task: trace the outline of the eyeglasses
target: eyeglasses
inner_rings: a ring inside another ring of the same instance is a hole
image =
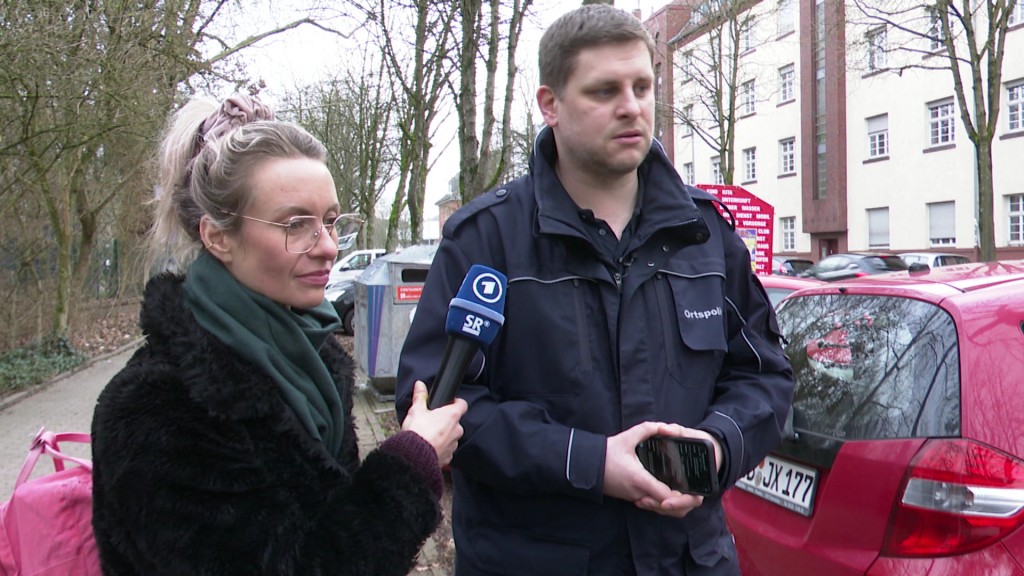
[[[319,217],[310,215],[294,216],[282,223],[264,220],[232,212],[226,212],[231,215],[250,220],[279,227],[285,229],[285,247],[287,252],[295,254],[304,254],[312,250],[319,240],[325,227],[331,236],[337,243],[339,251],[348,249],[352,246],[364,221],[357,214],[349,213],[339,215],[331,222],[324,222]]]

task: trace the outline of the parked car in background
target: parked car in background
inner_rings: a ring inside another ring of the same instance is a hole
[[[343,333],[350,335],[354,335],[354,280],[349,279],[328,286],[325,290],[325,298],[332,303],[342,323],[341,329]]]
[[[898,255],[887,253],[840,253],[827,256],[805,271],[802,275],[825,281],[834,281],[887,272],[907,270],[908,266]]]
[[[771,275],[799,276],[814,264],[811,260],[781,256],[773,256]]]
[[[774,275],[766,276],[757,276],[765,290],[770,300],[773,307],[777,307],[782,299],[791,293],[802,288],[820,285],[822,281],[811,278],[804,278]]]
[[[795,393],[784,442],[724,496],[727,519],[735,538],[743,576],[840,575],[896,575],[967,576],[1024,574],[1024,396],[1020,374],[1024,373],[1024,264],[1023,260],[935,268],[924,272],[876,275],[803,289],[781,302],[776,313],[794,369]]]
[[[357,277],[378,257],[386,253],[385,249],[366,249],[364,250],[356,250],[337,259],[331,270],[327,287],[329,288],[334,284],[347,280],[351,280]]]
[[[908,266],[912,264],[923,264],[933,268],[950,265],[965,264],[970,262],[969,258],[963,255],[949,253],[929,252],[911,252],[907,253],[900,253],[899,256]]]

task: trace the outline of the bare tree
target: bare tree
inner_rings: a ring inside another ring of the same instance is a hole
[[[97,244],[121,250],[137,242],[146,226],[140,207],[144,198],[152,197],[152,147],[175,100],[190,90],[189,81],[204,78],[236,78],[235,58],[241,50],[270,35],[315,22],[305,17],[269,30],[265,30],[230,45],[212,35],[213,24],[221,20],[232,5],[228,0],[185,0],[112,2],[97,0],[84,4],[43,2],[39,0],[7,0],[0,8],[3,36],[0,46],[0,214],[5,244],[30,265],[20,267],[21,275],[4,276],[5,289],[19,295],[7,301],[13,316],[36,298],[52,301],[48,331],[60,336],[67,332],[75,303],[91,296],[83,283],[95,266],[107,266],[109,258],[95,259]],[[45,234],[18,235],[13,231],[35,227]],[[128,234],[123,244],[110,241],[114,234]],[[20,284],[28,278],[35,278],[35,284]],[[203,55],[214,47],[213,56]]]
[[[287,97],[284,110],[325,144],[328,151],[328,165],[335,178],[339,202],[345,211],[357,211],[367,221],[358,244],[364,248],[375,246],[376,207],[388,186],[398,175],[398,139],[394,122],[396,100],[384,67],[375,62],[369,53],[364,53],[359,68],[345,71],[342,76],[299,89]]]
[[[983,261],[995,261],[994,201],[992,144],[998,125],[1006,35],[1018,0],[937,0],[933,2],[906,0],[854,0],[847,12],[848,22],[863,26],[871,32],[864,37],[872,69],[900,74],[909,69],[947,71],[951,76],[953,91],[960,119],[975,150],[978,199],[977,215],[979,258]]]
[[[735,128],[743,114],[741,98],[753,103],[764,98],[759,98],[751,63],[741,61],[741,54],[751,49],[756,41],[752,36],[755,25],[755,13],[751,10],[758,0],[705,0],[694,7],[689,25],[679,34],[675,75],[684,85],[675,103],[667,103],[676,122],[684,126],[711,148],[719,152],[719,169],[724,183],[733,184],[735,171]],[[758,17],[766,17],[774,8],[759,12]]]
[[[422,220],[427,176],[430,166],[431,140],[443,113],[447,82],[454,68],[451,58],[454,40],[453,23],[458,13],[458,4],[447,0],[380,0],[373,6],[364,8],[374,24],[374,31],[391,79],[396,84],[402,104],[396,111],[396,123],[400,131],[399,150],[399,180],[388,219],[386,248],[390,250],[398,246],[401,214],[407,210],[409,218],[409,242],[418,243],[422,238]]]
[[[485,7],[481,0],[460,0],[462,37],[459,50],[460,74],[461,81],[456,97],[459,120],[459,137],[461,158],[459,178],[461,201],[465,203],[494,186],[506,175],[512,148],[512,109],[517,71],[516,56],[525,16],[531,8],[532,0],[490,0]],[[505,64],[504,89],[500,124],[495,115],[499,65],[502,60]],[[483,103],[478,116],[477,68],[481,62],[486,72]],[[477,118],[482,116],[482,126],[478,138],[477,129]],[[502,132],[497,142],[494,134],[496,127]],[[480,41],[486,37],[486,45]]]

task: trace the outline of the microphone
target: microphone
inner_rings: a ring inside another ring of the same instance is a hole
[[[431,387],[428,399],[428,408],[432,409],[449,404],[454,400],[456,392],[464,377],[469,363],[475,353],[492,342],[504,321],[505,294],[507,279],[504,274],[488,267],[476,264],[470,268],[455,298],[451,300],[445,326],[449,338],[438,372]]]

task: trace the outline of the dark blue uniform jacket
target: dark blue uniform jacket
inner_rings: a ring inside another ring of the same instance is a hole
[[[432,381],[446,345],[445,320],[449,304],[472,264],[488,265],[508,275],[505,323],[495,340],[474,363],[459,393],[471,405],[462,422],[466,431],[453,461],[453,519],[460,576],[480,574],[535,575],[736,574],[735,552],[719,498],[709,498],[683,520],[663,517],[602,494],[606,438],[643,421],[666,421],[705,429],[724,439],[723,479],[729,487],[778,444],[792,394],[791,368],[783,353],[772,307],[751,270],[748,249],[719,212],[713,195],[684,185],[657,142],[639,169],[644,188],[638,223],[620,262],[592,246],[576,208],[552,168],[553,136],[546,128],[538,139],[530,174],[475,199],[448,220],[402,353],[396,391],[399,418],[405,417],[414,380]]]

